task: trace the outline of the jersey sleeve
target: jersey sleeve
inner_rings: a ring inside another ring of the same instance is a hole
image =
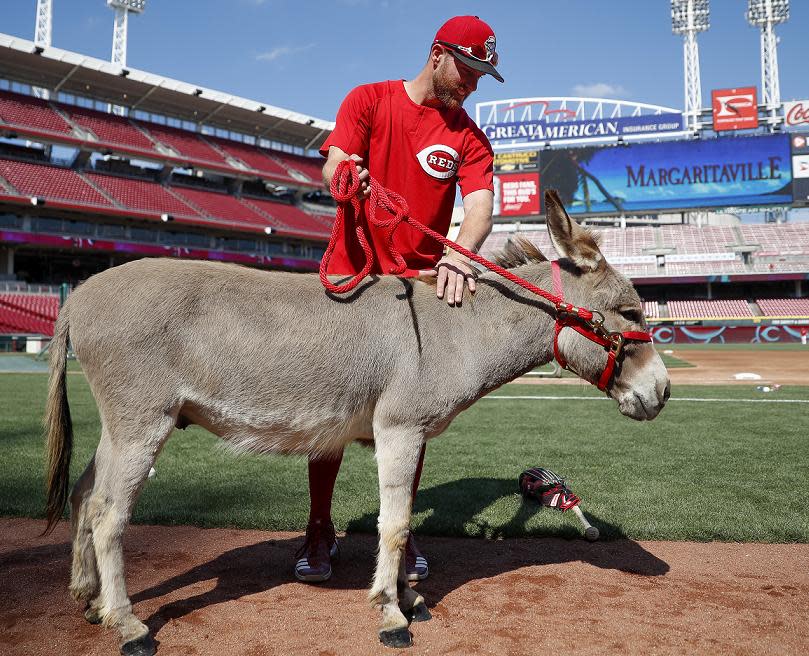
[[[463,196],[481,189],[487,189],[493,192],[493,150],[487,138],[477,126],[472,123],[464,147],[463,157],[458,172],[458,180]]]
[[[336,146],[348,154],[358,154],[364,157],[367,153],[369,148],[371,121],[371,115],[376,98],[370,85],[363,85],[352,90],[343,101],[338,111],[335,128],[320,148],[320,154],[327,158],[330,146]]]

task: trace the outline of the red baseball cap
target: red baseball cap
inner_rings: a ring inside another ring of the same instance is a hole
[[[501,83],[505,81],[495,68],[498,60],[496,49],[496,39],[492,28],[477,16],[455,16],[441,26],[436,34],[433,44],[438,44],[448,48],[456,58],[471,68],[489,74]]]

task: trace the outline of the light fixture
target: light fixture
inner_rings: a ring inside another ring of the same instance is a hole
[[[689,32],[697,32],[706,31],[710,26],[709,0],[671,0],[671,6],[672,28],[674,34],[686,34]]]
[[[111,7],[122,9],[136,13],[141,13],[145,10],[146,0],[107,0],[107,5]]]
[[[272,234],[273,232],[273,228],[269,226],[266,226],[264,229],[264,233],[268,235]]]
[[[46,203],[45,199],[41,197],[33,196],[30,199],[31,204],[36,207],[39,206],[44,206]]]
[[[754,26],[763,26],[768,23],[777,24],[785,22],[789,19],[789,0],[748,0],[748,9],[746,17],[749,23]]]
[[[173,216],[167,213],[163,213],[159,216],[164,223],[168,222],[173,221]]]

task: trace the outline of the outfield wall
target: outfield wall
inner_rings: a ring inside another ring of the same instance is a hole
[[[706,344],[739,343],[790,343],[801,342],[801,330],[809,330],[809,326],[791,325],[755,325],[735,326],[731,325],[697,326],[658,325],[650,327],[650,332],[656,344],[672,344],[683,343]]]

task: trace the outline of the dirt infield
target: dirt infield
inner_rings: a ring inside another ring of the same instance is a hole
[[[498,541],[422,538],[420,544],[431,559],[434,575],[418,585],[433,613],[432,621],[411,626],[415,647],[403,652],[383,649],[374,636],[379,615],[366,604],[365,589],[371,577],[375,542],[372,536],[352,535],[342,539],[342,558],[331,581],[318,587],[293,581],[291,566],[301,535],[186,527],[131,526],[126,536],[129,590],[137,614],[151,627],[162,655],[262,655],[481,654],[514,655],[558,652],[568,654],[802,654],[809,653],[809,545],[710,544],[616,541],[590,544],[582,540],[528,539]],[[117,654],[116,632],[87,624],[67,592],[69,561],[69,531],[63,522],[49,538],[39,538],[44,522],[24,519],[1,519],[0,528],[0,653],[9,656]]]

